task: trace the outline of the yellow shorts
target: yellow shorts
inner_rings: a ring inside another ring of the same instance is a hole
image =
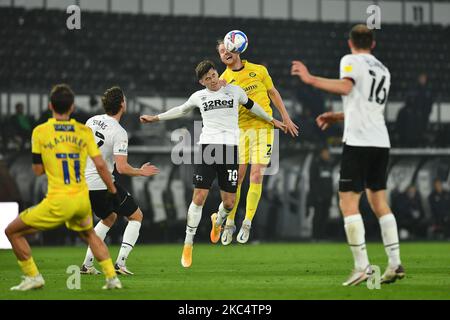
[[[251,128],[247,129],[240,129],[239,154],[239,164],[259,164],[268,165],[272,154],[272,150],[274,138],[274,132],[273,128],[260,128],[258,129]]]
[[[77,232],[89,230],[93,227],[93,222],[91,206],[88,192],[83,191],[77,194],[69,195],[54,195],[49,198],[47,197],[37,205],[33,207],[31,207],[20,213],[20,218],[26,225],[39,230],[48,230],[53,229],[63,224],[69,229]]]

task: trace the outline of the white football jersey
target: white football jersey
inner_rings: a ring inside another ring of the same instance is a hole
[[[229,84],[221,88],[217,91],[211,91],[207,89],[200,90],[192,94],[188,100],[182,106],[183,109],[193,109],[197,106],[200,110],[203,122],[203,126],[199,141],[199,144],[217,144],[238,145],[239,139],[239,128],[238,123],[239,105],[248,103],[248,97],[242,88],[238,86]]]
[[[354,84],[352,91],[346,96],[342,96],[344,113],[345,115],[343,140],[347,145],[354,146],[361,146],[390,148],[390,143],[388,131],[385,123],[384,112],[387,100],[391,82],[391,78],[389,70],[378,60],[372,54],[350,54],[345,56],[341,59],[340,66],[340,78],[349,78],[353,80]]]
[[[85,123],[93,132],[97,143],[110,172],[112,173],[114,169],[114,155],[127,155],[128,149],[128,136],[126,131],[119,123],[116,119],[110,116],[105,114],[92,117]],[[90,190],[105,190],[107,188],[97,171],[96,167],[92,160],[88,157],[85,172],[86,181]]]

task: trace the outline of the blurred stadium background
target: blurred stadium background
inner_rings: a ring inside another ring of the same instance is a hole
[[[249,49],[242,55],[245,59],[266,65],[293,119],[302,129],[298,139],[280,135],[280,167],[278,175],[267,176],[251,237],[252,241],[307,240],[345,240],[336,197],[342,128],[338,126],[323,134],[314,124],[315,115],[330,109],[339,110],[342,105],[339,97],[326,94],[302,85],[298,79],[290,76],[291,59],[303,59],[314,74],[338,78],[339,59],[348,52],[346,37],[351,26],[368,18],[367,7],[374,3],[381,7],[381,29],[377,33],[378,44],[374,54],[390,68],[392,83],[386,113],[392,144],[388,192],[404,240],[441,240],[450,238],[450,197],[448,191],[450,178],[450,1],[254,0],[32,0],[0,0],[0,172],[0,202],[17,201],[21,210],[37,203],[45,196],[46,178],[32,176],[29,136],[33,127],[48,118],[47,95],[53,83],[67,82],[77,94],[75,118],[82,122],[101,111],[100,95],[111,85],[120,85],[127,94],[129,111],[122,122],[130,137],[129,160],[135,167],[149,160],[161,169],[161,173],[152,179],[119,177],[136,198],[145,215],[139,242],[181,242],[184,238],[185,218],[192,191],[191,165],[173,165],[170,160],[172,146],[171,133],[180,127],[192,133],[194,119],[200,119],[197,113],[186,119],[141,127],[137,116],[142,113],[156,113],[184,102],[191,93],[199,89],[193,70],[200,59],[209,58],[216,61],[220,71],[224,69],[215,50],[216,41],[232,29],[241,29],[249,36]],[[62,228],[36,237],[34,243],[49,245],[74,244],[76,236]],[[197,239],[207,241],[209,230],[207,220],[219,202],[218,188],[215,184],[206,204]],[[364,199],[361,205],[368,239],[379,239],[378,224]],[[81,30],[68,30],[66,8],[73,4],[81,6]],[[106,242],[119,244],[124,225],[119,223],[110,232]],[[243,219],[245,196],[238,212],[238,224]]]

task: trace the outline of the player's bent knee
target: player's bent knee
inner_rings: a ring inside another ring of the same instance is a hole
[[[138,208],[133,214],[128,217],[128,220],[131,221],[137,221],[142,222],[143,220],[143,215],[142,211]]]
[[[17,236],[17,233],[13,226],[12,227],[10,223],[4,231],[5,234],[8,239],[12,239],[16,234]]]
[[[384,201],[383,201],[379,203],[377,202],[371,205],[373,211],[378,215],[383,215],[387,214],[391,212],[391,210],[388,204]]]
[[[203,206],[205,202],[207,194],[208,194],[208,190],[197,190],[199,191],[195,191],[193,197],[192,201],[193,201],[195,205],[199,206]]]
[[[113,227],[112,226],[115,222],[117,218],[117,214],[113,213],[111,214],[107,217],[103,219],[102,218],[102,223],[107,226],[109,227]]]
[[[358,213],[359,211],[359,205],[357,202],[356,204],[349,201],[344,200],[340,200],[339,203],[340,208],[343,215],[345,216]]]
[[[231,211],[233,208],[235,204],[235,200],[233,199],[234,200],[229,200],[223,201],[223,205],[224,207],[227,211]]]
[[[262,183],[263,177],[262,173],[263,169],[262,168],[259,170],[254,170],[252,173],[251,171],[250,180],[251,183],[255,183],[259,184]]]
[[[9,227],[9,225],[4,231],[5,234],[8,239],[10,239],[12,235],[10,230]]]
[[[78,235],[84,240],[88,242],[89,242],[89,240],[96,236],[94,229],[88,229],[90,230],[86,230],[78,232]]]

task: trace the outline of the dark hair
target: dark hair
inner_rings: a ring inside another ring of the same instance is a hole
[[[362,24],[357,24],[359,25],[356,25],[351,29],[349,37],[353,44],[357,49],[370,49],[372,48],[372,44],[375,39],[375,34],[373,30],[369,29],[366,25]]]
[[[121,104],[124,100],[124,94],[121,88],[117,86],[114,86],[114,87],[107,89],[103,95],[101,99],[104,108],[106,113],[107,114],[112,116],[117,114],[120,110],[121,108]]]
[[[71,88],[66,84],[56,84],[52,89],[50,93],[50,101],[52,105],[55,112],[59,114],[64,114],[68,112],[74,103],[74,94]]]
[[[198,79],[200,79],[212,69],[217,70],[214,63],[212,61],[208,60],[204,60],[200,62],[195,69],[195,72]]]

